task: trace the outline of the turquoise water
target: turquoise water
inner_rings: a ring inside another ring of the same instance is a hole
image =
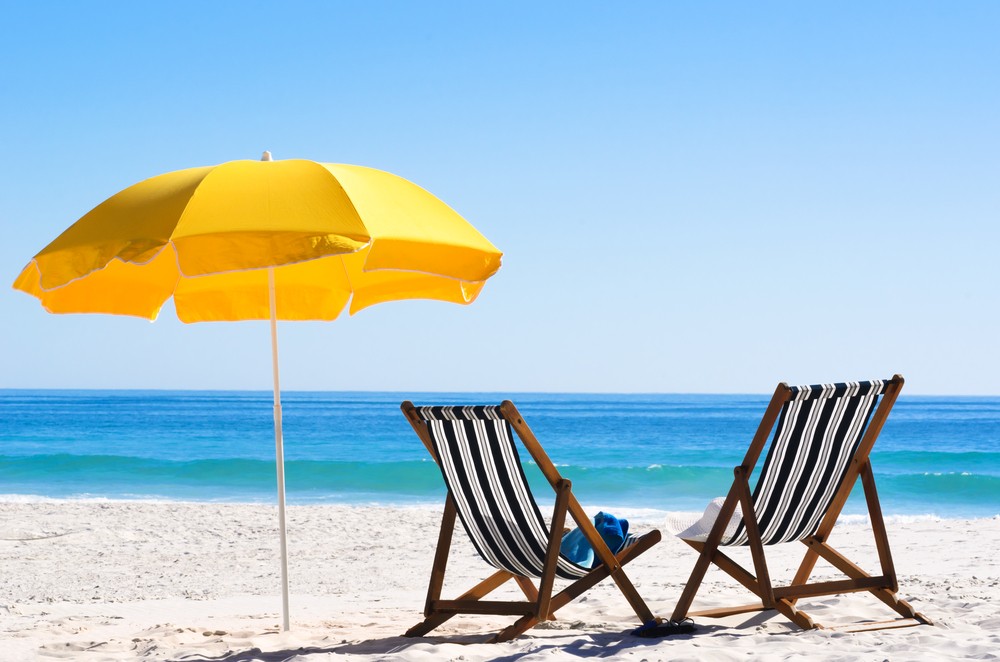
[[[399,403],[408,397],[418,404],[494,403],[511,396],[563,474],[571,479],[582,502],[608,507],[695,511],[729,489],[733,467],[740,462],[769,397],[762,395],[688,395],[434,394],[290,392],[283,395],[287,495],[290,503],[440,503],[445,493],[437,470],[400,412]],[[0,390],[0,498],[89,498],[267,502],[276,498],[271,394],[266,392]],[[884,512],[889,514],[979,517],[1000,515],[1000,397],[920,397],[903,395],[898,401],[872,456]],[[863,512],[863,501],[855,493],[847,512]]]

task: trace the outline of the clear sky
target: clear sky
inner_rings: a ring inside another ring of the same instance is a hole
[[[167,307],[157,322],[92,315],[53,316],[8,284],[37,251],[103,199],[136,182],[170,170],[273,155],[373,166],[411,179],[449,203],[505,252],[503,267],[471,307],[423,301],[383,304],[331,323],[280,323],[282,387],[291,390],[690,392],[770,392],[778,381],[809,383],[904,374],[911,394],[1000,394],[1000,259],[1000,2],[895,2],[28,2],[1,0],[4,39],[0,40],[0,224],[1,388],[271,388],[268,324],[254,322],[182,325]]]

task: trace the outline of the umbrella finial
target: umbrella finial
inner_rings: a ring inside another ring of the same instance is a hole
[[[261,159],[263,161],[272,161],[272,157],[270,151],[264,151],[262,156]]]

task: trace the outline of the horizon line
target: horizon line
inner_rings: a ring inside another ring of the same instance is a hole
[[[681,396],[702,395],[770,397],[770,392],[702,391],[554,391],[508,390],[408,390],[388,389],[384,390],[364,389],[281,389],[280,394],[304,393],[423,394],[553,395],[594,396]],[[80,387],[0,387],[0,393],[11,391],[111,392],[180,392],[203,393],[253,393],[272,394],[272,389],[222,388],[167,388],[145,387],[120,388]],[[965,397],[974,398],[1000,398],[1000,394],[954,393],[950,394],[915,392],[906,392],[908,396],[943,398]]]

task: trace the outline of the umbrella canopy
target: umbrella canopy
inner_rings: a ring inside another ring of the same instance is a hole
[[[476,299],[486,280],[500,268],[501,253],[471,225],[439,199],[409,181],[388,173],[366,167],[299,160],[272,161],[267,151],[261,161],[236,161],[167,173],[135,184],[107,199],[67,229],[33,258],[13,283],[15,288],[37,297],[51,313],[108,313],[155,319],[164,303],[172,297],[179,320],[190,322],[271,319],[275,438],[284,630],[289,628],[283,451],[276,320],[334,320],[350,302],[350,314],[379,302],[420,298],[467,304]]]
[[[277,320],[334,320],[349,302],[351,314],[381,301],[418,298],[470,304],[500,265],[501,253],[471,225],[439,199],[409,181],[388,173],[366,167],[299,160],[235,162],[168,173],[140,182],[112,196],[75,223],[34,257],[15,280],[14,287],[39,298],[46,310],[55,313],[98,312],[155,319],[164,303],[172,296],[178,317],[185,322],[269,319],[268,267],[273,267]]]

